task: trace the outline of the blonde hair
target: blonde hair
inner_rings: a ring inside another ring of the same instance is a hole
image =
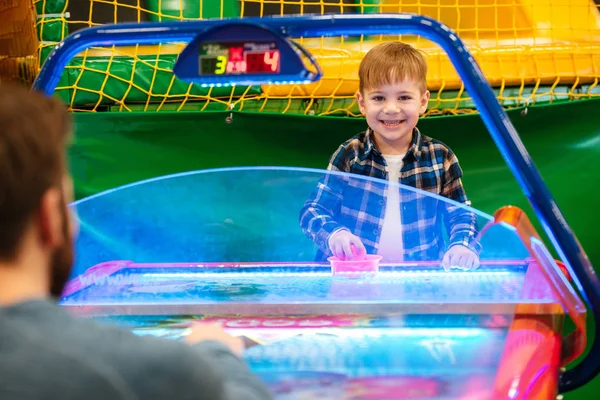
[[[427,63],[422,53],[418,50],[408,44],[400,42],[386,42],[373,47],[365,56],[361,62],[359,68],[359,89],[362,94],[364,89],[378,88],[384,85],[393,83],[408,79],[414,79],[420,86],[421,92],[425,92],[427,89],[426,77],[427,73]]]

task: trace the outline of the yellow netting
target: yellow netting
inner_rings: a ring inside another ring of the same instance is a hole
[[[407,12],[427,15],[442,21],[454,29],[470,48],[505,107],[551,101],[599,96],[598,79],[600,75],[600,15],[592,0],[380,0],[315,0],[70,0],[37,0],[41,58],[68,33],[82,27],[119,22],[181,20],[189,19],[317,13],[382,12]],[[74,110],[95,111],[102,109],[151,111],[195,109],[208,110],[229,108],[267,112],[356,115],[358,111],[353,98],[358,86],[357,71],[360,60],[371,47],[385,40],[404,40],[427,52],[429,64],[430,112],[469,113],[473,106],[447,56],[438,46],[418,37],[377,37],[298,39],[317,59],[326,74],[321,81],[313,85],[275,86],[202,89],[175,79],[171,73],[173,62],[184,46],[174,43],[152,46],[92,49],[85,51],[70,64],[57,90]]]
[[[21,82],[27,84],[31,84],[35,78],[37,71],[37,50],[38,44],[35,29],[35,12],[31,3],[26,1],[16,0],[2,0],[0,3],[0,82]]]

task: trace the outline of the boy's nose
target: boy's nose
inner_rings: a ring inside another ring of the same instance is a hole
[[[401,111],[399,105],[395,103],[387,103],[384,109],[384,112],[388,114],[395,114],[400,112]]]

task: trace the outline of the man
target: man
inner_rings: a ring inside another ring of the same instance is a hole
[[[241,339],[232,337],[216,326],[196,326],[184,343],[149,337],[139,337],[117,327],[100,325],[88,320],[75,318],[57,305],[51,298],[59,296],[69,277],[73,259],[72,242],[77,229],[67,205],[73,198],[72,182],[67,169],[65,152],[71,129],[70,116],[58,101],[19,87],[0,84],[0,399],[50,399],[235,399],[254,400],[272,398],[269,392],[238,356],[243,350]]]

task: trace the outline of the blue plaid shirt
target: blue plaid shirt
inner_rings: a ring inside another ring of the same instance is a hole
[[[447,248],[456,245],[464,245],[477,253],[481,250],[476,242],[477,230],[476,214],[453,202],[470,205],[461,181],[462,170],[454,153],[443,143],[423,135],[415,127],[412,143],[404,158],[400,174],[400,200],[404,257],[406,261],[426,261],[441,260]],[[347,229],[360,238],[369,254],[376,254],[383,224],[387,193],[389,186],[385,159],[374,144],[371,130],[367,129],[341,145],[330,159],[328,170],[352,173],[367,177],[354,177],[348,174],[332,173],[323,177],[300,212],[300,224],[304,233],[319,246],[317,260],[322,261],[331,255],[328,245],[329,236],[341,229]],[[442,219],[445,224],[449,240],[448,246],[443,238]],[[433,195],[443,196],[455,202],[448,201]]]

